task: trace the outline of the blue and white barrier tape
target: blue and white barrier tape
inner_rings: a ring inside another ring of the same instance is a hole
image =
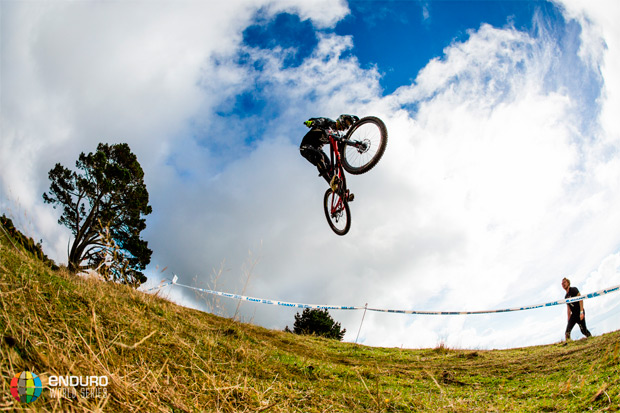
[[[340,310],[350,310],[359,309],[358,307],[321,305],[317,305],[294,303],[272,300],[252,297],[210,290],[177,283],[178,277],[175,275],[172,281],[173,284],[179,286],[214,295],[240,300],[263,304],[283,306],[286,307],[302,308],[317,309]]]
[[[521,311],[571,303],[581,301],[587,299],[596,297],[620,290],[620,285],[612,287],[588,294],[541,304],[520,307],[491,310],[467,311],[430,311],[408,310],[391,310],[368,308],[369,311],[385,312],[392,313],[408,314],[427,315],[463,315],[482,314],[497,313]]]
[[[331,310],[365,310],[379,312],[416,315],[464,315],[498,313],[521,311],[540,308],[572,303],[608,294],[620,290],[620,285],[615,286],[580,296],[541,304],[511,308],[491,310],[469,311],[432,311],[410,310],[398,310],[373,308],[365,306],[348,306],[320,305],[295,303],[245,296],[184,285],[177,282],[178,278],[175,274],[173,280],[145,291],[146,292],[162,288],[171,284],[209,294],[240,300],[263,304],[282,306],[292,308],[326,309]]]
[[[173,279],[174,280],[163,283],[160,283],[160,285],[142,291],[145,292],[149,292],[155,290],[157,290],[172,284],[176,281]],[[175,277],[176,279],[176,276]]]

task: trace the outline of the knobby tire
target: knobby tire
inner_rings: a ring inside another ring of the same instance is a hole
[[[331,228],[336,234],[341,236],[346,234],[350,230],[351,224],[351,215],[349,206],[347,201],[343,199],[342,207],[332,215],[332,205],[334,202],[333,197],[341,198],[338,194],[333,192],[330,187],[325,193],[323,205],[326,218]]]
[[[345,170],[351,174],[358,175],[367,172],[375,166],[383,156],[386,148],[388,137],[387,128],[382,120],[373,116],[369,116],[361,119],[352,126],[345,136],[345,140],[351,142],[365,142],[369,147],[361,149],[351,145],[345,144],[342,155],[343,159],[342,163]]]

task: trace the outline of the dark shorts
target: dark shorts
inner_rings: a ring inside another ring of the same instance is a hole
[[[328,168],[330,164],[330,160],[326,153],[321,148],[325,143],[325,133],[322,131],[317,129],[313,129],[304,136],[300,145],[300,154],[311,163],[316,166],[320,174],[329,182],[329,178],[330,174]]]

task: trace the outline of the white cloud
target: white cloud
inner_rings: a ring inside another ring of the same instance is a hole
[[[603,91],[597,106],[586,111],[598,117],[592,129],[584,129],[576,98],[582,77],[570,83],[570,72],[556,72],[566,60],[549,32],[527,33],[484,25],[470,32],[469,40],[447,46],[443,57],[429,62],[412,84],[382,98],[378,69],[363,69],[355,57],[348,54],[356,39],[335,35],[327,30],[349,12],[342,1],[316,10],[323,2],[255,2],[243,8],[238,2],[197,3],[53,3],[40,9],[37,3],[3,5],[2,105],[1,206],[33,213],[32,235],[41,234],[47,254],[64,259],[67,237],[39,196],[47,187],[46,173],[56,161],[71,167],[80,151],[92,151],[101,140],[128,141],[144,168],[153,208],[145,235],[155,252],[149,276],[153,282],[176,271],[185,283],[205,282],[224,259],[226,270],[217,285],[223,290],[240,292],[243,286],[242,268],[249,252],[260,258],[246,290],[246,295],[300,302],[434,310],[478,310],[553,301],[562,295],[560,277],[571,274],[583,293],[617,279],[618,234],[608,229],[620,226],[618,130],[611,113],[618,113],[618,47],[615,22],[598,4],[567,2],[566,15],[576,17],[584,29],[579,55],[589,66],[580,76],[601,76]],[[335,116],[344,112],[379,116],[387,122],[390,139],[384,159],[369,173],[348,181],[357,197],[352,206],[353,228],[345,238],[330,233],[321,206],[325,184],[298,152],[298,143],[306,130],[300,122],[311,116]],[[488,348],[550,342],[563,337],[563,308],[513,315],[457,317],[416,317],[368,313],[359,338],[365,344],[410,347],[434,346],[443,341],[449,347]],[[297,68],[283,65],[283,51],[250,49],[241,45],[241,34],[257,11],[266,14],[288,11],[313,20],[320,43]],[[216,109],[257,84],[274,117],[225,120]],[[276,329],[292,324],[292,310],[243,303],[241,317]],[[332,312],[347,330],[347,341],[356,339],[361,312]],[[592,321],[605,315],[605,306],[594,299],[586,304]],[[262,65],[261,72],[235,58],[240,49]],[[175,291],[170,295],[194,306],[200,305],[191,293]],[[231,315],[237,303],[222,299]],[[170,268],[163,276],[154,266]]]
[[[568,270],[586,274],[619,245],[617,234],[604,228],[616,228],[620,200],[615,189],[620,170],[616,153],[609,150],[614,144],[613,131],[597,129],[582,131],[580,119],[575,117],[573,91],[565,89],[549,90],[550,78],[555,59],[561,59],[547,35],[537,38],[511,30],[483,26],[466,41],[447,48],[444,57],[430,62],[410,87],[403,87],[387,99],[397,106],[416,105],[415,125],[400,128],[389,125],[392,138],[385,162],[392,166],[381,179],[402,184],[398,195],[410,200],[408,207],[399,207],[408,201],[390,199],[391,188],[381,193],[383,207],[394,203],[400,206],[389,211],[389,217],[402,228],[393,243],[411,246],[406,257],[427,253],[418,245],[428,245],[437,233],[445,248],[432,244],[434,253],[427,264],[410,262],[403,273],[392,278],[393,292],[381,300],[392,307],[443,310],[472,310],[504,308],[510,303],[516,306],[555,300],[562,293],[546,286],[554,285]],[[431,341],[443,339],[429,334],[447,328],[447,345],[483,343],[487,346],[507,347],[540,340],[539,327],[547,331],[555,313],[547,312],[537,318],[521,317],[487,335],[478,319],[472,318],[473,331],[454,326],[454,321],[418,320],[404,346],[415,345],[421,335]],[[389,329],[378,324],[368,329],[366,343],[385,345]],[[407,286],[414,290],[417,302],[408,301]],[[546,336],[546,340],[561,339],[561,334]],[[582,50],[581,56],[597,56]],[[566,85],[577,89],[579,83]]]
[[[252,295],[302,302],[359,305],[368,300],[375,308],[473,310],[539,303],[556,299],[563,291],[548,289],[570,268],[586,272],[615,247],[616,237],[611,235],[584,257],[578,236],[567,238],[569,231],[591,240],[602,231],[601,221],[583,218],[585,204],[607,210],[614,201],[591,193],[588,182],[599,178],[583,164],[593,143],[578,136],[579,119],[573,119],[574,102],[568,89],[549,90],[548,81],[557,55],[549,37],[538,39],[517,31],[483,26],[466,41],[447,48],[443,59],[430,62],[413,85],[383,99],[379,98],[378,77],[375,71],[362,71],[354,58],[342,59],[340,54],[350,46],[352,38],[322,37],[315,53],[298,68],[283,68],[277,54],[252,51],[271,63],[262,75],[273,81],[273,101],[285,99],[290,105],[283,119],[302,118],[310,93],[315,94],[309,103],[330,114],[345,111],[375,113],[387,120],[390,137],[389,149],[378,168],[365,176],[350,178],[359,199],[353,205],[353,229],[346,238],[335,241],[324,234],[319,202],[322,192],[315,178],[311,191],[316,193],[314,205],[295,204],[299,216],[312,218],[312,223],[302,222],[263,239],[265,266],[277,270],[256,278]],[[400,341],[407,346],[434,345],[441,339],[457,345],[474,344],[503,347],[535,340],[531,317],[514,318],[510,330],[501,325],[485,333],[474,316],[466,331],[457,321],[417,320],[413,335],[400,318],[387,320],[385,315],[376,315],[377,322],[366,321],[361,337],[366,344],[383,345]],[[349,326],[347,339],[352,340],[359,314],[337,313]],[[291,189],[306,185],[309,179],[297,165]],[[260,181],[241,179],[233,184],[249,193]],[[554,325],[553,313],[542,314],[538,325]],[[282,161],[263,152],[262,162],[271,165]],[[243,224],[245,235],[258,228],[251,219]],[[606,184],[599,186],[605,197],[614,196]],[[399,108],[417,104],[418,111],[409,113]],[[246,177],[250,168],[237,171],[231,175]],[[562,335],[551,332],[543,336],[550,341]],[[295,220],[284,207],[283,221]],[[266,324],[258,307],[256,319]],[[287,185],[274,174],[278,187]],[[290,233],[300,234],[291,245]],[[348,87],[354,77],[356,88]],[[254,233],[266,234],[265,228]],[[612,180],[618,175],[609,171]]]
[[[71,167],[79,153],[93,151],[98,142],[128,142],[146,170],[151,194],[154,199],[161,199],[156,186],[159,181],[171,183],[175,178],[167,163],[198,175],[212,159],[207,151],[187,136],[189,120],[208,112],[244,81],[234,74],[215,70],[209,65],[213,56],[226,56],[235,53],[242,39],[242,32],[256,11],[264,7],[274,12],[297,11],[320,27],[328,27],[349,11],[343,2],[334,3],[317,15],[311,13],[312,6],[323,6],[320,2],[297,2],[288,1],[162,2],[100,3],[96,2],[2,3],[2,50],[2,152],[0,165],[3,209],[30,211],[34,220],[33,236],[44,236],[38,227],[55,220],[50,208],[41,206],[41,195],[47,188],[45,177],[56,161]],[[66,232],[58,228],[52,233],[46,232],[47,252],[62,261],[67,241]],[[213,94],[205,94],[204,79],[217,79],[219,89]]]

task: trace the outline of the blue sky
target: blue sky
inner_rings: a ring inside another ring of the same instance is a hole
[[[399,87],[411,84],[418,72],[433,58],[441,58],[444,48],[453,42],[465,40],[470,30],[478,28],[482,22],[497,27],[511,26],[520,30],[531,31],[533,27],[533,17],[535,13],[541,14],[548,23],[561,32],[566,30],[564,19],[558,9],[553,4],[543,1],[437,1],[433,2],[413,1],[362,1],[349,2],[350,13],[334,27],[324,30],[343,36],[353,36],[354,46],[347,52],[358,59],[363,68],[377,66],[381,75],[380,83],[385,94],[389,94]],[[259,11],[256,16],[256,21],[243,32],[244,43],[249,46],[267,49],[278,47],[295,49],[295,53],[285,62],[286,66],[299,65],[312,51],[318,43],[311,21],[307,20],[301,21],[297,14],[283,13],[267,18]]]
[[[355,1],[350,3],[351,14],[336,26],[335,32],[341,35],[354,35],[355,44],[351,52],[358,58],[363,66],[377,65],[383,76],[381,82],[385,94],[391,93],[400,86],[409,84],[414,80],[417,73],[433,58],[441,58],[444,48],[454,41],[461,41],[467,39],[469,30],[476,29],[484,22],[496,27],[511,25],[521,30],[531,30],[533,13],[539,12],[551,18],[555,24],[561,24],[561,19],[556,10],[545,2],[537,1],[480,1],[474,2],[452,1],[423,2],[419,1]]]
[[[41,194],[48,189],[47,173],[57,161],[72,167],[80,152],[92,152],[99,142],[128,142],[143,167],[153,209],[144,236],[155,253],[148,271],[149,287],[176,274],[184,284],[291,302],[447,311],[494,309],[535,304],[563,298],[560,280],[566,275],[585,293],[620,284],[620,235],[611,229],[620,226],[620,128],[615,121],[620,110],[620,7],[616,1],[417,1],[256,0],[204,2],[1,2],[1,94],[0,210],[8,214],[56,260],[64,263],[70,232],[57,224],[58,212],[43,203]],[[371,172],[348,180],[357,197],[352,207],[352,229],[346,237],[337,237],[329,230],[320,206],[326,185],[297,150],[306,129],[301,122],[313,116],[337,117],[340,113],[380,116],[391,135],[385,156]],[[565,308],[557,307],[509,315],[433,317],[367,314],[360,335],[361,343],[378,346],[421,347],[502,348],[555,342],[563,338]],[[590,329],[595,335],[620,328],[616,296],[586,301]],[[237,317],[276,330],[292,323],[295,310],[244,303]],[[176,287],[163,292],[174,301],[207,311],[216,301]],[[354,341],[362,314],[358,312],[333,312],[347,330],[346,341]],[[233,316],[237,302],[221,299],[215,312]]]
[[[582,105],[580,116],[585,127],[597,113],[586,115],[586,111],[597,110],[596,100],[600,91],[599,78],[575,58],[579,47],[581,28],[575,21],[566,22],[557,4],[535,0],[531,1],[354,1],[349,3],[349,13],[333,27],[316,28],[310,20],[289,12],[273,14],[263,9],[256,11],[250,24],[242,33],[242,47],[235,59],[240,67],[246,66],[260,73],[264,62],[252,58],[251,50],[271,51],[278,48],[287,52],[281,63],[283,69],[298,67],[312,54],[319,42],[318,34],[348,37],[352,38],[352,46],[342,53],[342,57],[357,59],[361,68],[376,70],[382,96],[388,96],[400,87],[413,84],[418,73],[430,60],[443,58],[444,49],[454,43],[466,41],[470,34],[484,24],[499,28],[513,28],[536,37],[542,33],[554,36],[560,57],[558,64],[574,66],[567,78],[558,75],[549,80],[549,89],[562,88],[576,77],[586,85],[578,90],[568,89]],[[276,117],[281,110],[279,104],[265,94],[271,80],[262,78],[259,73],[247,90],[226,99],[217,112],[223,122],[230,123],[229,119],[254,119],[258,116],[260,120],[245,130],[248,135],[244,143],[249,145],[264,133],[263,121]],[[291,84],[284,87],[295,87]]]

